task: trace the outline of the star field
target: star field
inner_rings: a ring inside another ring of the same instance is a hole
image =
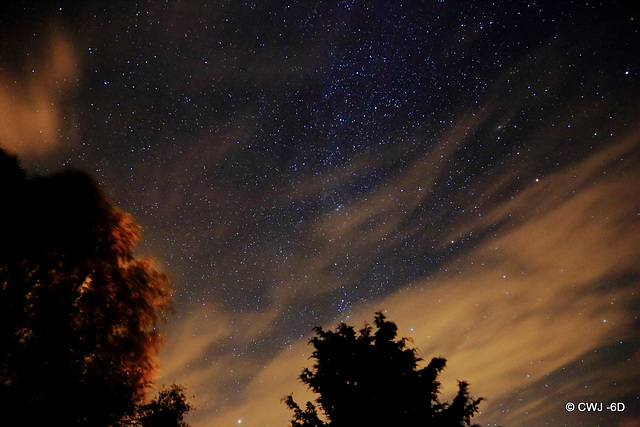
[[[173,281],[175,313],[169,318],[160,381],[183,383],[196,398],[192,426],[285,425],[290,417],[279,398],[291,392],[304,393],[295,378],[308,362],[311,328],[346,321],[359,327],[378,309],[386,309],[404,336],[413,337],[423,359],[440,354],[448,359],[452,377],[470,378],[472,391],[488,399],[476,423],[526,426],[601,423],[620,426],[640,419],[638,381],[638,225],[639,221],[637,96],[640,84],[638,9],[618,2],[559,3],[545,2],[358,1],[274,2],[207,1],[18,4],[2,15],[16,23],[2,33],[2,108],[34,121],[0,121],[0,143],[20,153],[29,172],[48,173],[72,166],[91,172],[119,206],[133,214],[143,227],[142,254],[152,254]],[[567,414],[564,403],[581,399],[625,401],[626,413]],[[50,109],[45,121],[40,103],[17,102],[20,86]]]

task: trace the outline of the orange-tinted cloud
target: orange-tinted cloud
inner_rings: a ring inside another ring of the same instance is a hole
[[[0,112],[0,147],[24,158],[39,158],[58,148],[62,142],[63,135],[67,135],[71,130],[69,124],[64,121],[69,119],[63,117],[62,104],[65,94],[74,84],[78,71],[78,59],[73,41],[61,31],[51,31],[47,44],[46,52],[39,54],[28,54],[32,62],[24,65],[28,69],[26,75],[15,76],[5,71],[0,73]]]
[[[424,359],[440,355],[448,359],[448,367],[443,376],[445,396],[455,390],[455,378],[471,381],[471,391],[488,399],[477,422],[499,422],[508,425],[524,425],[529,418],[532,425],[564,411],[562,404],[584,386],[598,391],[600,400],[631,392],[628,383],[629,372],[616,365],[599,365],[598,372],[556,380],[558,373],[584,362],[585,356],[633,338],[633,325],[639,284],[627,278],[637,274],[640,245],[640,173],[636,167],[640,136],[635,134],[596,152],[582,161],[533,181],[513,197],[488,209],[473,221],[462,222],[454,233],[479,232],[496,223],[507,224],[490,238],[485,239],[456,259],[447,262],[436,274],[427,275],[382,300],[360,304],[350,314],[349,323],[359,326],[372,317],[373,310],[384,309],[399,326],[401,335],[411,337]],[[278,399],[293,391],[300,401],[310,397],[296,379],[303,367],[310,365],[307,335],[261,366],[252,365],[251,354],[239,357],[229,353],[214,360],[207,369],[190,370],[187,377],[203,413],[194,415],[195,425],[231,425],[242,419],[242,425],[284,425],[290,416]],[[290,268],[304,270],[310,281],[332,279],[323,275],[336,252],[348,246],[332,245],[333,240],[344,239],[353,242],[349,249],[365,259],[374,242],[401,227],[399,219],[391,227],[372,230],[376,239],[361,235],[362,210],[371,214],[397,209],[400,194],[384,195],[428,180],[414,176],[421,167],[432,160],[426,156],[395,178],[396,184],[376,190],[376,196],[348,207],[353,215],[336,214],[316,229],[328,247],[316,256],[295,262]],[[187,330],[203,331],[199,339],[180,332],[178,341],[169,345],[178,353],[187,348],[191,349],[171,362],[168,370],[194,363],[223,336],[220,327],[233,321],[222,315],[206,324],[204,308],[196,321],[182,325]],[[216,379],[228,377],[229,370],[252,378],[238,398],[219,407],[215,413],[208,412],[222,397],[204,393]],[[243,343],[272,328],[278,316],[275,304],[263,314],[246,317],[236,326],[238,343]],[[403,201],[404,208],[393,217],[400,218],[421,200],[417,193]],[[518,409],[505,414],[499,404],[519,395],[526,396],[511,406]],[[527,392],[527,388],[549,381],[548,394]],[[287,301],[286,290],[274,290],[273,301]],[[607,396],[607,384],[616,381],[621,385]],[[327,284],[326,292],[339,284]],[[191,363],[179,357],[192,358]]]

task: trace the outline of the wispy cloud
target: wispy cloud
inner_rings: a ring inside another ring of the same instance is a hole
[[[78,57],[75,46],[71,39],[59,29],[51,32],[51,36],[41,42],[47,46],[41,53],[29,52],[19,52],[30,60],[23,65],[25,72],[21,75],[14,75],[5,70],[0,72],[0,110],[4,113],[0,114],[0,146],[24,158],[41,158],[60,146],[64,134],[72,131],[70,124],[63,117],[62,103],[66,92],[73,87],[79,70]]]
[[[633,330],[638,299],[637,265],[640,236],[640,174],[636,168],[640,136],[635,133],[579,161],[532,181],[507,200],[485,208],[483,215],[460,223],[453,235],[471,232],[482,234],[494,224],[504,225],[442,264],[436,273],[428,274],[404,286],[386,298],[355,305],[348,322],[360,326],[378,309],[386,309],[404,336],[412,337],[423,358],[440,355],[448,359],[449,367],[443,376],[446,394],[455,390],[455,378],[470,380],[473,392],[488,398],[478,421],[498,421],[506,424],[535,425],[542,420],[569,416],[563,405],[568,399],[619,399],[630,394],[629,375],[637,377],[637,362],[617,358],[630,345],[637,350]],[[296,379],[302,368],[309,365],[308,334],[278,354],[253,366],[251,353],[238,358],[230,351],[215,360],[211,367],[189,371],[194,393],[203,410],[195,419],[208,419],[206,425],[227,425],[243,418],[243,425],[282,425],[290,416],[278,399],[286,394],[306,395]],[[395,178],[396,182],[379,188],[366,199],[346,207],[352,214],[336,213],[317,225],[316,232],[321,234],[328,249],[318,251],[319,256],[291,264],[310,276],[322,274],[342,247],[364,258],[378,239],[403,229],[407,215],[421,202],[416,183],[436,180],[423,164],[432,163],[433,153],[428,154]],[[191,364],[180,357],[191,357],[194,363],[223,337],[220,326],[231,321],[223,316],[209,322],[199,315],[196,320],[186,321],[181,327],[203,334],[192,338],[180,332],[170,347],[176,354],[168,369]],[[244,344],[276,327],[279,315],[275,307],[287,299],[275,290],[272,307],[263,315],[244,317],[236,342]],[[216,397],[205,393],[205,386],[227,376],[229,370],[246,379],[240,395],[210,414]],[[362,221],[376,213],[397,209],[390,226],[362,232]],[[412,189],[414,193],[400,204],[398,188]],[[332,288],[310,290],[308,298],[315,298]],[[598,373],[585,372],[587,362],[598,364]],[[574,421],[585,414],[573,414]],[[594,394],[583,392],[587,386]]]

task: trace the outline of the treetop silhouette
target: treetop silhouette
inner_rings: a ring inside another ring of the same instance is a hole
[[[311,357],[316,360],[312,369],[305,368],[298,378],[319,396],[314,403],[307,402],[304,409],[299,406],[290,394],[282,400],[293,412],[292,427],[400,426],[470,426],[472,417],[477,411],[482,398],[473,399],[469,396],[468,383],[459,381],[457,395],[450,404],[439,400],[440,384],[436,379],[447,363],[444,358],[433,358],[427,366],[420,368],[416,350],[408,347],[406,338],[397,339],[397,327],[395,323],[388,321],[382,312],[376,312],[373,326],[367,325],[357,333],[352,326],[341,323],[336,331],[326,331],[319,327],[315,327],[316,336],[310,340],[315,349]]]
[[[46,177],[29,177],[19,166],[17,159],[0,150],[0,300],[0,401],[6,409],[3,421],[10,425],[132,425],[130,420],[143,419],[137,412],[145,404],[144,396],[154,377],[160,335],[159,326],[170,307],[169,280],[154,268],[152,259],[135,257],[134,249],[140,236],[140,229],[131,216],[112,206],[89,175],[77,171],[65,172]],[[183,413],[175,414],[178,423]]]

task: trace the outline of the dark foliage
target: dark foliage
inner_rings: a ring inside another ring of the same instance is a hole
[[[312,370],[305,369],[299,379],[318,395],[315,405],[309,401],[303,410],[289,395],[282,400],[294,412],[291,427],[316,427],[327,426],[336,427],[359,426],[435,426],[439,427],[468,426],[482,399],[472,399],[469,395],[467,382],[459,382],[459,391],[451,404],[439,402],[440,383],[436,379],[445,366],[445,359],[434,357],[426,367],[418,368],[421,359],[416,356],[416,350],[407,347],[405,338],[397,339],[397,326],[378,311],[373,326],[368,325],[357,334],[352,326],[341,324],[336,331],[326,331],[319,327],[315,328],[316,335],[311,341],[315,349],[312,356],[316,361]]]
[[[130,419],[126,421],[125,425],[132,427],[189,427],[183,420],[183,415],[190,411],[191,407],[187,402],[183,386],[172,385],[169,389],[165,389],[161,390],[158,397],[152,401],[138,406],[136,414]]]
[[[110,204],[90,177],[83,172],[67,172],[47,177],[28,178],[15,159],[0,150],[0,330],[0,401],[5,409],[2,425],[77,425],[98,426],[119,425],[122,421],[136,416],[144,403],[144,395],[155,373],[155,358],[160,336],[157,328],[169,306],[169,284],[167,278],[153,267],[151,259],[134,257],[133,251],[139,237],[139,229],[130,216]],[[164,399],[162,394],[157,402],[170,402],[175,409],[185,412],[189,407]]]

